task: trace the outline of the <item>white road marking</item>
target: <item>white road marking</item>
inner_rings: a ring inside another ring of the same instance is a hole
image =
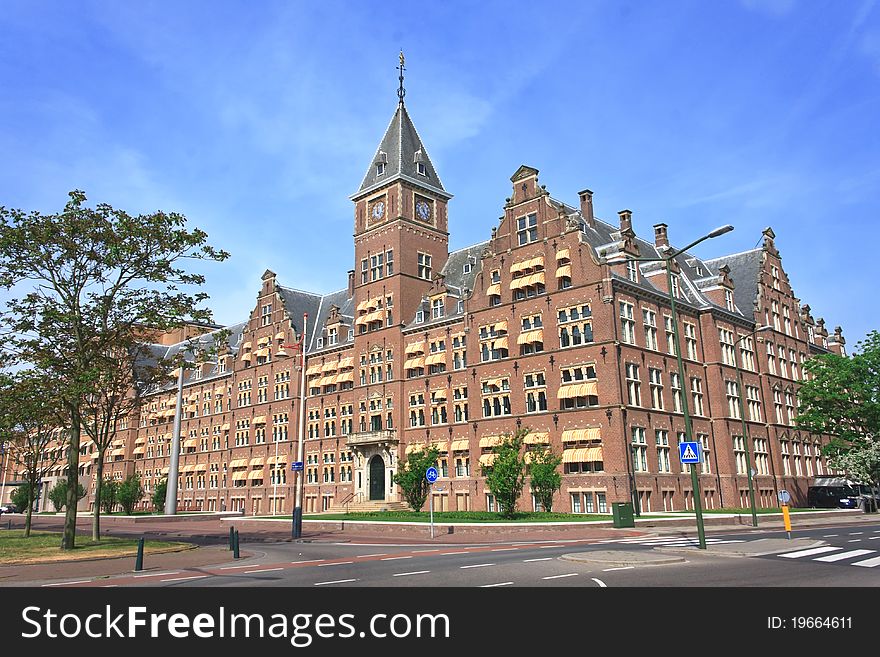
[[[321,582],[316,583],[313,585],[317,586],[333,584],[353,582],[357,581],[357,579],[343,579],[345,580],[340,580]]]
[[[78,580],[80,581],[65,582],[61,583],[47,584],[42,585],[42,587],[47,587],[64,586],[82,583],[88,583],[93,580]]]
[[[872,553],[875,550],[858,549],[854,550],[830,555],[814,559],[814,561],[827,562],[833,562],[853,557],[863,556],[863,555]]]
[[[147,574],[135,575],[131,576],[134,578],[139,578],[152,577],[172,575],[179,574],[181,571],[170,571],[168,572],[164,572]]]
[[[376,554],[359,555],[355,558],[362,558],[375,557],[384,556],[388,553],[374,553]]]
[[[102,587],[104,588],[119,587],[119,585],[113,584],[109,585],[103,585]]]
[[[235,566],[221,567],[220,570],[228,570],[235,569],[248,568],[252,567],[257,564],[250,564],[246,565],[241,565]],[[170,574],[177,574],[175,573],[167,573]]]
[[[444,556],[453,555],[468,554],[468,552],[464,551],[458,551],[454,552],[449,552],[443,553],[437,556]]]
[[[395,574],[392,576],[396,577],[403,576],[416,575],[429,573],[431,571],[425,570],[421,571],[417,571],[402,573]]]
[[[602,580],[595,578],[591,578],[593,581],[597,583],[599,587],[606,588],[607,586]]]
[[[880,564],[880,557],[874,557],[869,559],[857,562],[855,562],[851,565],[863,567],[874,567]]]
[[[862,539],[851,539],[846,542],[861,542]]]
[[[512,585],[514,583],[511,581],[507,582],[505,582],[493,584],[482,585],[481,588],[496,587],[504,586],[508,585]]]
[[[828,535],[823,535],[823,537],[835,537],[840,536],[837,534],[832,534]]]
[[[561,546],[553,545],[545,545],[543,546],[538,546],[538,549],[551,549],[560,547]]]
[[[327,566],[344,565],[355,563],[352,561],[343,561],[345,562],[341,562],[323,563],[319,564],[319,567]]]
[[[875,540],[880,539],[880,536],[877,536],[873,537],[869,537],[868,540]]]
[[[435,552],[439,551],[438,547],[433,549],[415,550],[414,549],[413,553],[422,553]]]
[[[490,550],[490,551],[494,552],[509,551],[516,550],[519,548],[515,548],[511,547],[512,548],[498,548]]]
[[[564,574],[552,576],[542,577],[542,580],[548,580],[560,578],[565,578],[578,575],[578,573],[571,573],[567,574]]]
[[[160,580],[161,582],[180,581],[204,578],[208,577],[208,575],[196,575],[198,576],[193,576],[177,578],[168,579]]]
[[[492,566],[495,564],[490,564],[486,563],[488,564],[479,564],[460,566],[462,567],[459,568],[464,569],[483,567]]]
[[[538,562],[543,561],[552,560],[552,558],[533,558],[535,559],[530,559],[524,560],[524,563],[534,562]]]
[[[284,569],[281,567],[276,568],[262,569],[247,571],[245,571],[244,574],[260,573],[265,572],[279,571]]]
[[[849,535],[860,535],[864,533],[865,532],[850,532]]]
[[[830,552],[832,552],[843,549],[839,547],[830,546],[826,547],[822,547],[781,554],[779,556],[787,558],[797,558]]]
[[[605,569],[603,569],[603,572],[617,571],[620,570],[632,569],[635,567],[633,566],[628,566],[624,567],[617,567]]]
[[[388,557],[380,559],[383,561],[396,560],[407,559],[414,558],[411,556],[399,556],[397,557]]]

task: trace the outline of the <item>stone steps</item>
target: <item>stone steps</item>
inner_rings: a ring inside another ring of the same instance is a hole
[[[404,502],[392,502],[377,500],[373,500],[355,503],[351,503],[347,505],[335,504],[330,508],[329,513],[343,513],[391,511],[405,511],[409,510],[409,506]]]

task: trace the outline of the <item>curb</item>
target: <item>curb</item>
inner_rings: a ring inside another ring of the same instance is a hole
[[[826,545],[826,541],[813,541],[806,544],[791,545],[774,549],[755,552],[751,551],[724,550],[710,546],[705,550],[692,547],[657,547],[653,549],[659,552],[674,554],[693,554],[701,556],[716,556],[734,558],[759,557],[773,555],[789,551],[809,549]],[[773,540],[784,540],[782,539],[770,539]]]
[[[675,563],[684,563],[688,560],[683,557],[650,555],[652,553],[644,552],[600,551],[592,551],[593,552],[571,553],[562,555],[558,558],[564,560],[585,563],[591,563],[616,567],[665,565]]]

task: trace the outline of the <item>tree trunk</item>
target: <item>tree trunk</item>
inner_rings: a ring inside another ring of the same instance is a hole
[[[103,472],[104,454],[106,450],[99,450],[99,458],[95,478],[95,503],[92,526],[92,540],[96,541],[100,541],[100,520],[102,493],[103,477]]]
[[[64,550],[73,550],[75,546],[77,512],[78,500],[77,496],[78,488],[78,478],[81,420],[78,409],[71,408],[70,418],[71,420],[70,441],[68,448],[68,471],[67,480],[68,484],[65,521],[61,547]]]
[[[26,513],[26,520],[24,534],[25,539],[30,537],[33,506],[35,495],[34,485],[30,487],[29,501]]]

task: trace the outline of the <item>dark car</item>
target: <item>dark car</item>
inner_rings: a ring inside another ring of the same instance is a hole
[[[815,508],[859,508],[867,501],[872,499],[871,489],[866,486],[855,484],[848,485],[832,485],[810,486],[808,490],[807,500],[808,506]]]
[[[5,513],[19,513],[20,509],[15,505],[11,503],[7,503],[0,506],[0,514]]]

